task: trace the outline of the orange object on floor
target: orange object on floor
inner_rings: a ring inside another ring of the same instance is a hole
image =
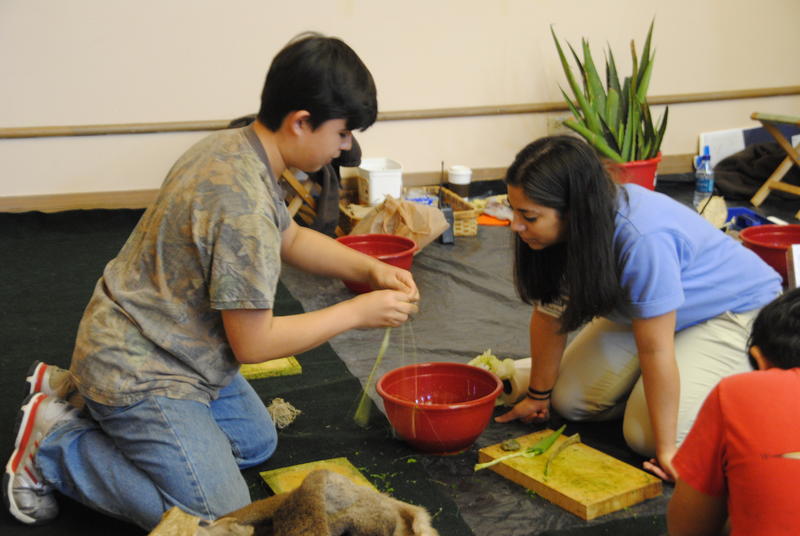
[[[483,213],[478,216],[477,221],[479,225],[494,226],[506,226],[510,225],[510,220],[502,220],[494,217],[488,214]]]

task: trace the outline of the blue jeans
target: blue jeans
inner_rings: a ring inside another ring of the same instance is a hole
[[[45,480],[62,493],[98,511],[134,523],[147,530],[157,525],[163,512],[174,506],[201,517],[212,519],[251,503],[248,487],[239,470],[264,462],[271,456],[277,446],[277,433],[268,411],[254,390],[240,374],[208,406],[199,402],[154,396],[127,407],[106,406],[87,400],[87,407],[94,419],[80,418],[57,425],[45,438],[37,455],[37,461]]]

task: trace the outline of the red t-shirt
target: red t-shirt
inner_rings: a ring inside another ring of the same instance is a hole
[[[735,375],[724,379],[709,394],[691,430],[674,458],[673,463],[682,480],[698,491],[713,496],[726,496],[733,535],[800,535],[800,459],[784,456],[791,453],[800,458],[800,368],[789,370],[773,369]]]

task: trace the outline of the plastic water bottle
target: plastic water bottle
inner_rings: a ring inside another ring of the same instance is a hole
[[[695,166],[695,187],[693,199],[693,205],[698,212],[702,212],[713,193],[714,185],[714,173],[711,165],[709,145],[705,145],[703,150],[703,154],[696,157]]]

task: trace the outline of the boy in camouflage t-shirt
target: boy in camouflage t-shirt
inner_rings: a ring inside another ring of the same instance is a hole
[[[58,514],[53,489],[98,510],[151,530],[171,506],[212,519],[250,503],[250,495],[239,469],[262,463],[274,452],[278,438],[268,412],[250,385],[238,374],[239,364],[260,362],[306,351],[351,328],[398,326],[417,310],[418,292],[410,273],[354,251],[313,230],[295,225],[288,213],[276,180],[288,166],[314,173],[351,146],[351,130],[368,128],[376,118],[377,108],[373,78],[356,54],[341,40],[309,34],[292,41],[274,58],[265,82],[257,121],[247,127],[216,132],[189,149],[171,169],[154,204],[147,210],[117,257],[108,263],[82,318],[69,373],[85,401],[88,415],[82,415],[47,389],[47,368],[40,367],[44,380],[31,382],[31,394],[23,406],[16,448],[6,468],[3,491],[12,515],[28,524],[46,523]],[[376,290],[317,311],[289,316],[271,314],[282,261],[313,273],[366,283]]]

